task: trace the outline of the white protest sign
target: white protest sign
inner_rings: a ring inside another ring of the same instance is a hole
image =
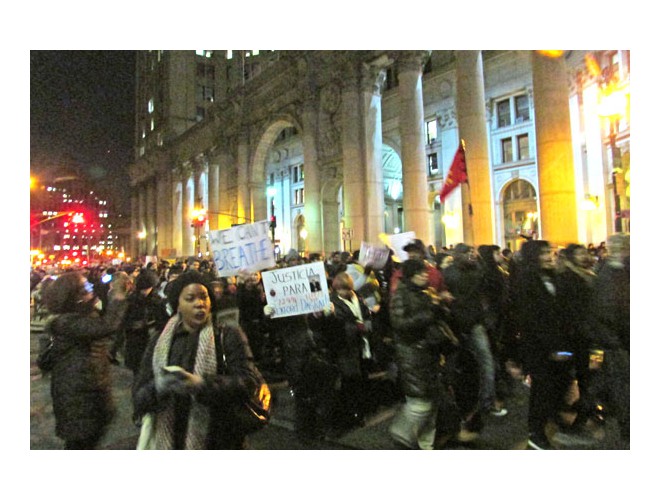
[[[396,258],[400,262],[405,262],[408,258],[408,254],[403,249],[406,245],[416,239],[415,231],[408,232],[388,235],[389,239],[389,245],[392,249]]]
[[[324,265],[320,262],[262,272],[262,280],[268,305],[275,309],[274,318],[306,314],[322,310],[330,302]]]
[[[359,254],[359,259],[358,263],[364,267],[369,266],[376,270],[383,269],[387,262],[390,250],[388,248],[381,245],[373,245],[366,242],[362,242]]]
[[[265,220],[255,223],[235,226],[225,230],[209,231],[209,241],[219,277],[228,277],[236,275],[241,271],[255,272],[275,266],[273,246],[269,236],[269,222]]]

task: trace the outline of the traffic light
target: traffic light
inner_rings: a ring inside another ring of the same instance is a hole
[[[276,217],[275,215],[272,215],[270,219],[270,229],[274,230],[276,227],[277,226]]]
[[[197,209],[193,211],[193,216],[192,220],[191,227],[202,227],[206,224],[207,216],[206,210],[202,209]]]

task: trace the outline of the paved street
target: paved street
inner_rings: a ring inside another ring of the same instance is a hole
[[[256,450],[294,450],[305,449],[328,450],[395,450],[401,449],[390,440],[387,429],[396,410],[397,403],[384,405],[368,418],[365,425],[336,438],[311,444],[299,442],[293,432],[293,401],[286,381],[271,382],[273,397],[273,415],[272,424],[264,430],[250,437],[250,447]],[[526,424],[528,388],[521,383],[514,388],[512,396],[506,403],[509,413],[506,417],[488,417],[480,437],[471,443],[450,445],[448,449],[513,450],[526,450],[527,430]],[[35,360],[43,334],[31,332],[30,381],[30,449],[35,450],[63,450],[63,441],[54,435],[54,420],[50,395],[50,379],[42,375],[36,366]],[[104,449],[121,450],[135,449],[138,432],[131,419],[130,385],[132,373],[124,366],[113,366],[114,394],[118,409],[117,414],[101,444]],[[593,428],[597,441],[589,446],[580,446],[573,441],[568,446],[553,438],[553,443],[557,448],[586,449],[616,449],[617,422],[609,421],[603,428]]]

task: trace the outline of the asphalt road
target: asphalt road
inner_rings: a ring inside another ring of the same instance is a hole
[[[256,450],[396,450],[401,449],[390,439],[387,429],[399,403],[390,401],[380,407],[368,417],[365,425],[330,440],[307,442],[300,442],[293,431],[293,400],[286,381],[271,382],[273,397],[273,416],[271,424],[265,429],[250,436],[250,448]],[[510,413],[503,417],[488,416],[484,428],[479,437],[469,444],[450,444],[447,449],[482,450],[527,450],[527,401],[529,389],[521,382],[514,386],[512,393],[505,403]],[[30,381],[30,450],[63,450],[63,441],[55,436],[49,377],[42,375],[34,362],[44,335],[31,332]],[[132,373],[124,366],[113,366],[114,395],[118,412],[100,445],[102,449],[117,450],[134,450],[139,430],[131,420],[130,388]],[[618,449],[616,422],[611,419],[603,426],[592,426],[594,441],[587,443],[566,442],[556,439],[555,429],[549,429],[554,446],[559,449]]]

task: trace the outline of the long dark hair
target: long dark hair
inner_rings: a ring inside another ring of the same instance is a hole
[[[68,271],[58,276],[56,280],[44,291],[44,302],[49,312],[55,314],[59,314],[77,312],[80,307],[81,297],[83,293],[81,282],[83,278],[83,273],[76,271]]]

